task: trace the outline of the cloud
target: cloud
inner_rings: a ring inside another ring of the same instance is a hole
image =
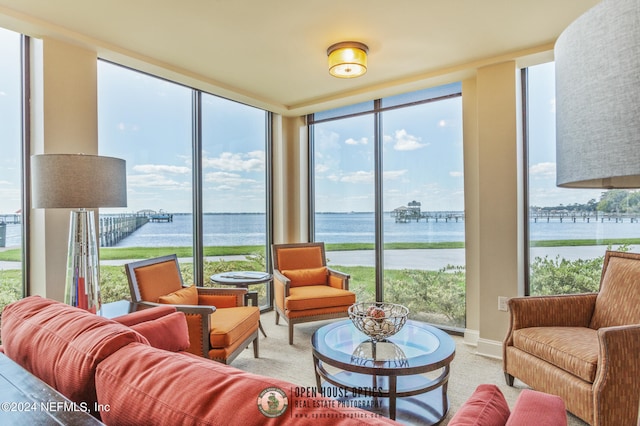
[[[551,179],[556,177],[556,164],[551,162],[543,162],[530,166],[529,170],[529,174],[532,178],[537,179]]]
[[[191,189],[191,182],[179,182],[173,179],[168,178],[161,174],[157,174],[149,173],[151,174],[129,175],[127,177],[127,185],[132,188],[159,188],[168,190],[177,189]]]
[[[413,135],[408,134],[405,129],[395,130],[394,139],[394,144],[393,149],[400,151],[410,151],[422,148],[428,145],[428,144],[421,143],[421,138]]]
[[[253,151],[246,153],[237,153],[225,152],[214,158],[206,157],[203,158],[203,168],[213,168],[226,171],[251,172],[261,172],[265,170],[265,155],[264,151]]]
[[[147,165],[135,165],[132,170],[143,173],[158,173],[181,174],[191,174],[191,169],[183,166],[163,165],[145,164]]]
[[[372,171],[357,171],[345,175],[340,178],[340,182],[351,183],[366,183],[373,182],[373,177],[374,175]]]
[[[211,172],[204,175],[204,181],[208,183],[214,183],[220,185],[216,189],[220,189],[224,187],[233,187],[235,188],[241,185],[254,184],[259,183],[253,179],[243,178],[240,174],[225,172]]]
[[[351,138],[347,138],[349,139],[345,140],[345,144],[350,145],[367,145],[368,143],[368,139],[367,137],[363,137],[358,140]]]
[[[464,175],[464,173],[459,171],[452,171],[448,174],[452,177],[463,177]]]
[[[337,181],[345,183],[373,183],[374,179],[374,171],[356,171],[342,175],[336,175],[334,174],[327,177],[330,181]],[[408,170],[398,170],[396,171],[387,171],[383,172],[383,180],[393,180],[398,179],[406,174]]]

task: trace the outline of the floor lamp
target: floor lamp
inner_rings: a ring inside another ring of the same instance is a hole
[[[85,210],[103,207],[127,207],[126,188],[126,164],[124,160],[111,157],[77,154],[45,154],[31,156],[32,204],[33,208],[72,208],[70,215],[70,227],[64,301],[68,304],[96,313],[100,311],[101,304],[98,249],[96,237],[96,230],[93,210]]]
[[[572,23],[559,37],[555,46],[557,183],[559,187],[578,188],[640,188],[640,32],[637,25],[640,20],[640,0],[603,0]],[[637,379],[627,386],[631,393],[625,397],[640,399]],[[640,406],[636,422],[640,426]]]

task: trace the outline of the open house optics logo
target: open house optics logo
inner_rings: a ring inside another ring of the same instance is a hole
[[[288,406],[288,399],[286,393],[281,389],[277,387],[270,387],[263,390],[258,397],[257,404],[260,411],[264,416],[273,418],[278,417],[284,413]]]

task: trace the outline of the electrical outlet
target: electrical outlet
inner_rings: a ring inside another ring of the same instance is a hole
[[[508,307],[507,303],[509,299],[508,297],[499,296],[498,299],[498,310],[503,311],[508,311]]]

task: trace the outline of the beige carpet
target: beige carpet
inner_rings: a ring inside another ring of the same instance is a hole
[[[288,381],[300,386],[315,387],[315,378],[310,343],[311,336],[315,330],[329,322],[325,321],[295,325],[294,345],[288,345],[288,327],[282,320],[279,326],[275,325],[275,313],[269,312],[262,315],[262,323],[268,338],[260,337],[260,359],[254,359],[252,349],[244,351],[231,365],[243,370]],[[461,336],[453,336],[456,346],[456,355],[451,365],[451,375],[449,380],[448,393],[451,408],[441,425],[446,425],[453,414],[473,392],[478,384],[489,383],[498,385],[512,408],[521,389],[527,386],[516,380],[515,387],[510,387],[505,384],[501,361],[474,354],[474,348],[465,344]],[[568,426],[583,426],[587,424],[568,412]]]

